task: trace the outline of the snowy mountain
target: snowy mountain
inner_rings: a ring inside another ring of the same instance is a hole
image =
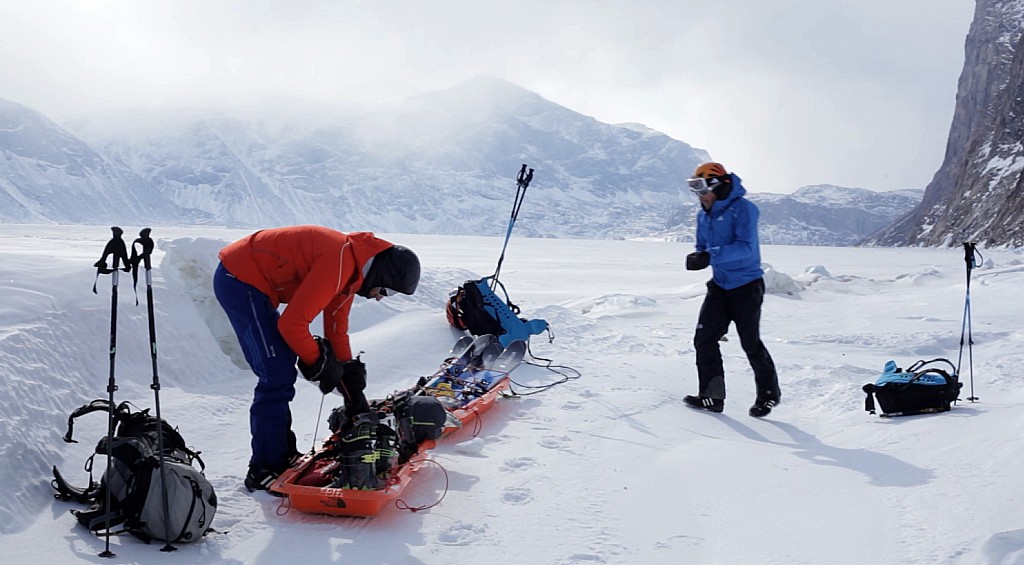
[[[516,191],[515,176],[523,162],[537,170],[516,225],[517,234],[538,237],[630,238],[647,237],[691,238],[696,201],[684,190],[682,180],[701,162],[712,158],[705,152],[639,124],[609,125],[578,113],[503,80],[480,77],[447,90],[422,94],[395,105],[364,111],[302,108],[285,101],[272,113],[170,111],[154,114],[125,113],[117,119],[82,121],[69,126],[79,138],[30,109],[11,103],[0,105],[0,123],[6,124],[0,144],[0,203],[5,203],[0,221],[15,223],[141,223],[175,225],[207,224],[249,228],[312,222],[347,230],[410,233],[503,235]],[[754,195],[764,202],[762,228],[772,242],[823,245],[851,245],[917,204],[898,197],[879,207],[868,191],[834,187],[829,190],[805,190],[791,196]]]
[[[110,223],[125,218],[150,221],[176,217],[182,222],[187,222],[191,215],[181,210],[168,210],[162,196],[147,189],[144,183],[128,169],[105,158],[88,145],[34,110],[12,102],[0,99],[0,223]]]
[[[455,234],[498,234],[504,231],[516,188],[515,175],[523,162],[538,170],[518,226],[528,236],[622,237],[632,235],[647,222],[657,226],[664,206],[678,202],[680,179],[708,154],[649,129],[608,125],[548,101],[531,92],[497,79],[476,79],[452,89],[414,97],[399,105],[360,114],[337,115],[314,125],[294,123],[284,128],[239,115],[195,118],[128,137],[94,136],[95,147],[124,163],[177,206],[200,209],[226,226],[258,226],[310,221],[346,229]]]
[[[831,185],[814,185],[803,187],[791,194],[748,193],[748,198],[757,205],[760,211],[759,230],[762,243],[784,245],[839,246],[856,245],[868,235],[888,225],[918,204],[921,200],[923,191],[911,189],[883,192],[876,192],[861,188],[842,187]],[[679,241],[694,241],[694,215],[697,210],[696,202],[691,202],[677,210],[670,220],[667,228],[658,235],[663,238]]]
[[[982,242],[987,245],[1024,246],[1024,224],[1020,220],[1024,207],[1024,144],[1024,0],[977,0],[974,18],[965,43],[965,65],[959,80],[955,111],[943,163],[926,189],[922,203],[897,222],[871,237],[869,243],[881,245],[958,245],[965,241]]]

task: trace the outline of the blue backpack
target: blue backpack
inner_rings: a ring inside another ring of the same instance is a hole
[[[895,361],[889,360],[885,365],[882,373],[876,381],[863,386],[863,390],[866,394],[865,410],[872,414],[876,414],[875,399],[883,417],[945,412],[950,410],[951,406],[958,398],[962,384],[958,380],[956,368],[948,359],[938,358],[929,361],[919,360],[905,370],[898,367]],[[945,370],[941,365],[949,365],[950,371]]]

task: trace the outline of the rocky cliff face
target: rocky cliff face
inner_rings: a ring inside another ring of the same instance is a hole
[[[893,224],[867,238],[865,243],[871,245],[931,245],[954,246],[966,241],[979,242],[989,246],[1024,246],[1024,223],[1020,219],[1024,206],[1022,183],[1024,179],[1024,57],[1024,0],[977,0],[975,15],[965,43],[965,65],[959,81],[955,111],[943,163],[926,189],[920,205]]]

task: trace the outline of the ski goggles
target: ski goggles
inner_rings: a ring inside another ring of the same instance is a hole
[[[713,186],[709,183],[709,179],[701,178],[692,178],[687,180],[687,184],[691,192],[701,196],[708,194],[713,190]]]

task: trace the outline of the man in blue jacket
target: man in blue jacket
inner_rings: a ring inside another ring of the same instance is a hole
[[[760,256],[757,227],[759,211],[755,204],[744,198],[746,192],[739,177],[730,173],[719,163],[702,163],[688,182],[691,191],[698,195],[702,208],[697,215],[696,251],[686,257],[687,270],[700,270],[710,265],[713,271],[712,279],[707,282],[707,293],[700,311],[694,342],[699,383],[698,396],[684,396],[684,403],[689,407],[719,413],[723,411],[726,394],[725,376],[719,342],[727,332],[730,323],[734,323],[743,349],[754,372],[757,398],[748,413],[755,417],[766,417],[780,401],[781,395],[774,363],[760,336],[760,318],[765,288]]]

